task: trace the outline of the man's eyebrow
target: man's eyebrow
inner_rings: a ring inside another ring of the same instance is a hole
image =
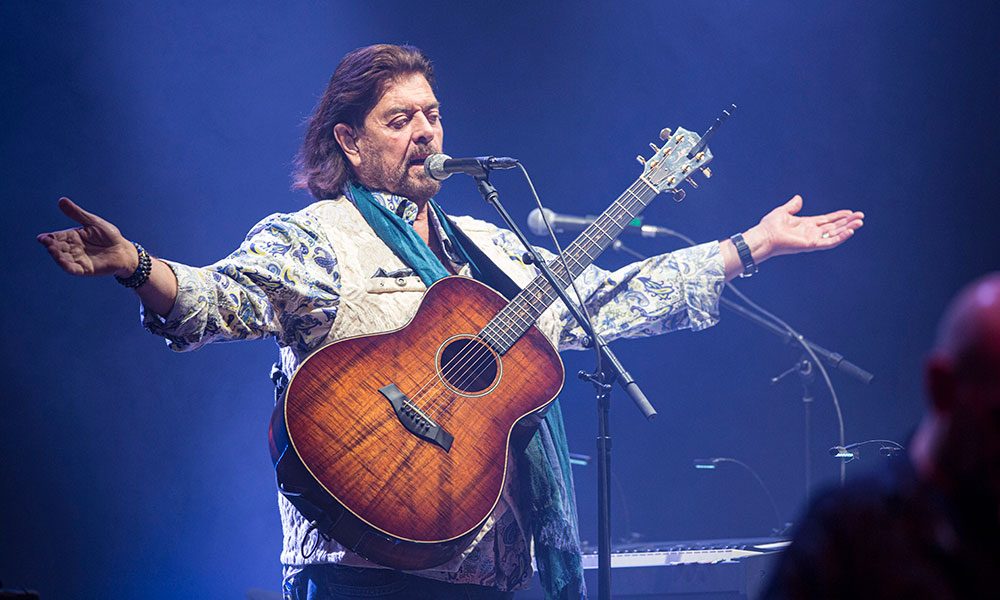
[[[389,106],[382,114],[383,118],[393,115],[400,114],[409,114],[414,111],[411,107],[397,106]],[[427,111],[439,110],[441,106],[440,102],[436,101],[422,108],[422,110]]]

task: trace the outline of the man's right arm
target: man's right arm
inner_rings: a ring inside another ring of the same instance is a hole
[[[62,212],[82,226],[76,228],[40,234],[37,238],[47,249],[57,264],[67,272],[79,276],[98,276],[112,274],[125,278],[133,274],[139,266],[139,256],[134,244],[122,236],[117,227],[100,217],[86,211],[64,196],[58,204]],[[146,308],[162,316],[169,313],[176,299],[178,288],[177,280],[172,270],[163,262],[153,258],[149,279],[135,290]]]
[[[205,267],[194,267],[170,261],[153,259],[149,280],[135,289],[143,303],[143,324],[151,332],[167,339],[170,347],[178,351],[191,350],[211,342],[240,340],[274,336],[281,344],[306,353],[324,337],[336,315],[339,304],[339,282],[337,261],[321,227],[306,212],[291,215],[273,214],[256,225],[238,249],[222,260]],[[134,273],[139,263],[137,249],[109,222],[85,211],[67,199],[60,199],[62,211],[82,225],[78,228],[38,235],[39,240],[64,270],[75,275],[115,275],[127,277]]]

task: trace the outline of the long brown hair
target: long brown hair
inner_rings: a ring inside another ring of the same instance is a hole
[[[334,135],[334,125],[344,122],[357,130],[362,128],[365,118],[392,82],[402,76],[420,72],[433,87],[434,81],[433,69],[429,59],[416,47],[378,44],[357,49],[345,55],[333,74],[322,97],[309,120],[303,144],[296,158],[293,179],[293,189],[307,189],[317,199],[333,198],[339,195],[344,184],[353,173]]]

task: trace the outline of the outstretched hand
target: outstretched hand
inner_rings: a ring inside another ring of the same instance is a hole
[[[829,249],[839,246],[852,236],[863,224],[864,214],[858,211],[842,210],[815,216],[797,216],[803,205],[802,196],[796,195],[786,203],[765,215],[756,227],[763,238],[766,257]]]
[[[57,264],[68,273],[80,276],[89,276],[115,274],[125,277],[134,272],[138,264],[138,254],[133,244],[123,237],[117,227],[100,217],[86,211],[64,196],[57,204],[64,214],[82,226],[76,228],[40,234],[36,238],[48,251]]]

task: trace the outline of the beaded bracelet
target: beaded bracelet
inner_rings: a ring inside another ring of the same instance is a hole
[[[115,278],[118,283],[128,288],[136,288],[144,284],[150,277],[152,266],[152,261],[150,255],[140,244],[133,242],[138,254],[139,261],[136,269],[129,277],[125,278],[115,275]]]

